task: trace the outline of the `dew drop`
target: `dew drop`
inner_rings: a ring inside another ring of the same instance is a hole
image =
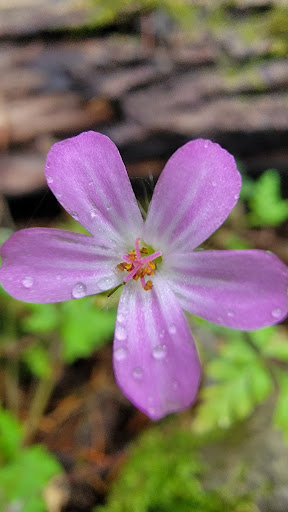
[[[104,291],[108,290],[114,286],[115,286],[115,279],[113,276],[109,276],[101,279],[97,283],[100,290]]]
[[[232,310],[228,310],[227,312],[227,316],[231,318],[235,316],[235,314]]]
[[[21,282],[24,288],[28,289],[32,287],[33,286],[34,280],[32,276],[27,276],[23,278]]]
[[[176,332],[177,330],[175,325],[173,324],[172,323],[169,327],[169,333],[172,335],[176,334]]]
[[[120,348],[115,349],[114,354],[115,359],[118,361],[125,360],[128,354],[128,352],[127,348],[123,347],[118,347]]]
[[[154,359],[159,360],[161,360],[165,358],[167,353],[167,349],[166,345],[158,345],[154,347],[152,352]]]
[[[71,216],[75,219],[73,220],[78,220],[79,218],[77,213],[73,211],[72,213],[71,211]]]
[[[165,334],[165,330],[164,329],[162,330],[161,331],[159,335],[160,338],[163,338]]]
[[[89,187],[93,186],[93,181],[89,181],[88,184]]]
[[[60,281],[62,277],[60,274],[56,276],[56,280]]]
[[[279,308],[275,308],[277,309],[273,309],[271,315],[272,313],[272,317],[276,319],[280,318],[282,314],[282,310]]]
[[[216,181],[212,181],[212,186],[215,187],[216,187],[217,183]]]
[[[141,380],[143,377],[143,369],[141,367],[138,367],[134,368],[132,373],[134,378],[135,379],[137,380]]]
[[[153,407],[149,407],[148,409],[148,413],[153,416],[154,416],[155,412],[155,408]]]
[[[79,282],[75,284],[72,289],[72,297],[75,299],[81,298],[85,296],[87,291],[87,289],[85,285],[83,283]]]
[[[47,178],[47,183],[50,184],[54,183],[52,182],[54,181],[52,176],[47,176],[46,180]]]
[[[124,341],[127,337],[127,333],[125,328],[121,325],[117,325],[116,327],[115,336],[119,341]]]
[[[106,209],[109,210],[111,209],[111,205],[109,202],[106,206]]]
[[[98,215],[97,214],[95,210],[91,210],[90,212],[90,216],[92,220],[94,218]]]
[[[239,193],[234,195],[234,199],[237,200],[239,199]]]
[[[206,140],[204,142],[204,148],[208,148],[209,142],[210,141]]]
[[[62,193],[56,193],[55,195],[57,199],[61,199],[62,197]]]
[[[179,389],[179,385],[178,381],[174,380],[176,381],[173,381],[172,385],[172,389],[175,391],[177,391]]]
[[[125,319],[124,315],[122,313],[118,313],[117,317],[117,321],[120,323],[122,323]]]

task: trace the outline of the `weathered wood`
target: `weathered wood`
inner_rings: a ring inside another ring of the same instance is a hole
[[[33,34],[43,30],[53,29],[57,28],[78,26],[89,22],[89,18],[91,14],[91,9],[83,2],[74,2],[70,0],[49,0],[49,3],[45,0],[1,0],[0,7],[1,12],[0,21],[0,37],[15,35]]]
[[[1,134],[7,134],[9,144],[26,142],[42,134],[49,134],[60,135],[92,128],[95,123],[101,123],[110,121],[113,115],[113,110],[109,103],[104,99],[97,99],[97,104],[92,102],[88,103],[84,103],[79,96],[73,93],[60,93],[56,94],[44,94],[38,97],[30,97],[9,102],[9,104],[3,105],[0,111],[0,140],[2,139]]]
[[[0,193],[10,195],[20,195],[29,193],[46,186],[46,182],[44,174],[45,155],[35,154],[28,154],[0,155]]]

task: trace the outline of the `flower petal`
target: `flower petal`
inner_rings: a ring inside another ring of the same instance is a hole
[[[119,304],[116,325],[114,343],[114,367],[116,379],[120,388],[130,401],[152,419],[156,420],[169,413],[181,410],[189,406],[195,399],[198,389],[201,371],[199,359],[189,327],[177,300],[168,285],[158,276],[153,276],[153,290],[147,292],[141,288],[138,282],[132,281],[126,284],[122,292]]]
[[[32,228],[19,231],[12,235],[3,245],[1,250],[2,264],[0,271],[0,281],[6,291],[17,299],[29,302],[38,302],[42,303],[62,301],[98,293],[117,286],[123,279],[120,271],[115,270],[117,262],[117,254],[103,245],[98,247],[94,237],[57,229],[41,228]]]
[[[209,237],[224,221],[238,200],[241,186],[241,176],[237,170],[235,161],[232,155],[218,145],[208,140],[198,139],[186,144],[177,150],[168,161],[156,185],[145,224],[143,237],[146,243],[155,248],[166,249],[182,252],[184,246],[186,251],[191,251]]]
[[[48,185],[62,206],[92,234],[105,234],[106,238],[118,242],[123,239],[130,245],[134,244],[135,238],[141,236],[143,221],[123,162],[116,146],[109,138],[99,133],[90,131],[54,144],[47,156],[45,173]]]
[[[275,255],[259,250],[228,250],[226,251],[197,251],[186,256],[182,255],[173,262],[173,269],[170,273],[170,284],[183,308],[188,311],[215,323],[234,328],[247,330],[256,329],[279,322],[288,314],[288,299],[287,295],[288,277],[287,269],[283,262]]]

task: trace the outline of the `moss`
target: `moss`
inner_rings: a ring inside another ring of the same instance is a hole
[[[129,512],[133,510],[140,512],[188,512],[195,510],[199,512],[252,512],[254,506],[248,496],[233,498],[224,490],[206,492],[201,483],[201,477],[205,472],[205,465],[199,454],[199,449],[197,445],[197,439],[189,430],[173,426],[173,421],[168,428],[156,427],[145,433],[132,450],[128,461],[120,478],[115,484],[107,505],[102,508],[96,508],[94,512]]]

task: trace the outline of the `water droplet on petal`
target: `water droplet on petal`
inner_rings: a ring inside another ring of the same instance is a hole
[[[114,356],[117,361],[125,360],[128,354],[128,351],[126,347],[120,347],[114,350]]]
[[[60,199],[62,197],[62,193],[56,193],[55,195],[57,199]]]
[[[106,209],[109,210],[111,209],[111,205],[109,202],[106,206]]]
[[[235,193],[234,198],[236,200],[238,200],[240,195],[238,194],[240,193],[236,194]]]
[[[109,276],[99,280],[97,284],[98,284],[99,289],[103,291],[109,290],[109,289],[114,287],[115,285],[115,279],[113,276]]]
[[[217,183],[216,181],[212,181],[212,186],[215,187],[216,187]]]
[[[60,281],[62,277],[60,274],[56,276],[56,280]]]
[[[167,353],[167,349],[166,345],[158,345],[154,347],[152,352],[154,359],[159,360],[161,360],[165,358]]]
[[[34,280],[32,276],[27,276],[23,278],[21,282],[24,288],[28,289],[32,287],[33,286]]]
[[[71,211],[71,215],[74,219],[75,220],[77,221],[79,218],[77,213],[73,211],[72,213]]]
[[[54,181],[52,176],[47,176],[46,180],[47,178],[47,183],[50,184],[54,183],[52,182]]]
[[[97,214],[95,210],[91,210],[90,212],[90,216],[92,220],[94,218],[98,215]]]
[[[141,380],[143,377],[143,369],[141,367],[138,367],[134,368],[134,369],[132,373],[134,378],[134,379],[139,380]]]
[[[85,284],[79,282],[75,284],[72,289],[72,296],[74,299],[78,299],[83,297],[86,295],[87,291]]]
[[[176,334],[176,332],[177,330],[175,325],[173,324],[172,323],[169,327],[169,333],[172,335]]]
[[[206,140],[204,142],[204,148],[208,148],[209,142],[210,141]]]
[[[93,181],[89,181],[88,184],[89,188],[90,187],[93,185]]]
[[[120,341],[124,341],[127,337],[127,333],[125,328],[121,325],[117,324],[119,325],[116,325],[115,337]]]
[[[272,313],[272,317],[276,319],[280,318],[282,314],[282,310],[279,308],[275,308],[277,309],[273,309],[271,315]]]
[[[172,389],[175,391],[179,389],[179,385],[178,381],[174,380],[176,381],[173,381],[172,385]]]
[[[149,407],[148,409],[148,413],[153,416],[154,416],[155,412],[155,408],[153,407]]]
[[[165,330],[164,329],[162,330],[161,331],[159,335],[160,338],[163,338],[165,334]]]
[[[118,313],[117,317],[117,321],[120,323],[122,323],[125,319],[124,315],[122,313]]]
[[[227,312],[227,316],[231,318],[235,316],[235,314],[232,310],[228,310]]]

